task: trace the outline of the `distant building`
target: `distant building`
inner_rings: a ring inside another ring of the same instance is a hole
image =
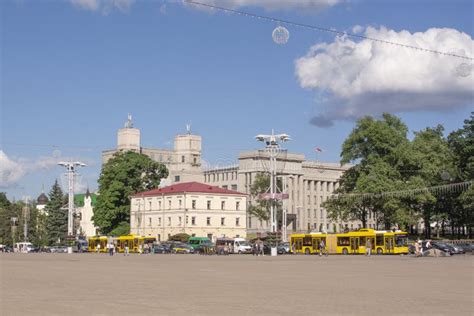
[[[46,205],[49,201],[49,200],[45,193],[43,191],[38,197],[36,202],[36,208],[42,213],[46,213],[45,209]]]
[[[195,181],[202,182],[201,161],[201,145],[202,141],[201,136],[191,134],[190,126],[188,124],[187,134],[183,135],[176,135],[174,139],[174,145],[173,149],[146,148],[141,147],[140,132],[139,128],[134,128],[130,114],[129,118],[124,128],[119,129],[117,135],[117,149],[106,150],[102,152],[102,163],[105,164],[115,153],[123,151],[133,151],[139,153],[145,154],[153,160],[164,164],[169,169],[169,177],[163,181],[162,185],[184,182]]]
[[[130,221],[131,233],[146,236],[153,236],[160,240],[167,240],[170,236],[180,233],[185,233],[192,236],[214,239],[218,237],[246,237],[246,230],[247,198],[246,194],[197,182],[186,182],[144,192],[138,193],[131,197],[131,208]]]
[[[282,182],[284,192],[289,194],[289,198],[283,201],[283,208],[288,209],[287,225],[288,232],[322,231],[331,232],[339,232],[344,230],[361,228],[362,224],[358,221],[335,221],[328,218],[326,209],[321,204],[328,199],[339,186],[339,179],[350,166],[342,166],[337,163],[326,163],[306,160],[304,154],[284,153],[277,157],[277,173]],[[209,169],[204,171],[204,182],[226,188],[250,194],[251,188],[258,173],[268,172],[269,168],[268,153],[257,151],[244,152],[239,155],[239,164]],[[270,227],[270,223],[266,221],[261,221],[253,216],[247,216],[247,232],[252,233],[268,231]],[[371,211],[367,222],[370,228],[375,228],[375,219]]]
[[[97,195],[94,193],[90,193],[88,188],[85,194],[75,194],[74,198],[74,202],[76,207],[76,218],[78,218],[77,229],[77,235],[82,235],[88,237],[97,235],[97,229],[94,224],[92,220],[93,213],[93,209],[96,205]]]

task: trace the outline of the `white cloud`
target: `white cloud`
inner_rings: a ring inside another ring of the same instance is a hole
[[[312,10],[320,10],[325,8],[330,7],[345,1],[346,0],[195,0],[198,2],[206,4],[219,6],[227,8],[233,9],[241,7],[259,7],[263,8],[267,10],[287,10],[291,9]],[[182,1],[186,4],[186,0]]]
[[[24,176],[31,173],[51,170],[58,166],[58,161],[86,161],[86,164],[90,166],[95,164],[92,162],[87,162],[87,159],[82,159],[53,156],[46,156],[40,157],[34,161],[22,158],[17,158],[13,159],[8,157],[4,151],[0,150],[0,188],[6,188],[15,186],[21,181]]]
[[[99,11],[104,14],[109,14],[112,10],[117,9],[122,12],[128,12],[135,1],[136,0],[69,0],[75,6],[82,9],[92,11]]]
[[[1,149],[0,151],[0,188],[4,188],[9,187],[16,184],[26,173],[26,171],[23,166],[19,163],[15,161],[10,159]]]
[[[376,42],[366,39],[356,42],[347,37],[338,37],[331,43],[322,43],[313,46],[306,56],[300,58],[295,61],[295,71],[301,87],[316,90],[318,104],[323,112],[311,120],[317,126],[330,126],[333,120],[344,119],[352,119],[369,114],[379,114],[383,112],[403,112],[423,110],[447,110],[473,104],[474,86],[472,73],[464,77],[459,74],[459,65],[470,62],[463,59]],[[369,27],[365,29],[364,35],[368,37],[465,56],[473,56],[474,41],[468,34],[447,28],[431,28],[424,32],[412,33],[405,31],[398,32],[382,27],[378,29]]]

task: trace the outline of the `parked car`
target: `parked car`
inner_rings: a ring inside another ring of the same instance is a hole
[[[431,244],[433,248],[443,251],[450,254],[451,255],[455,253],[455,249],[451,246],[445,243],[440,242],[436,241],[432,241]],[[423,248],[425,251],[426,247],[426,245],[425,243]]]
[[[462,250],[463,248],[464,253],[473,252],[474,248],[474,244],[466,243],[460,243],[462,244],[457,244],[456,246],[461,248]]]
[[[285,242],[278,245],[277,250],[278,254],[289,254],[290,252],[290,246],[289,242]]]
[[[456,244],[452,244],[450,243],[446,245],[450,246],[454,248],[454,254],[464,254],[465,252],[465,250],[463,248]]]
[[[152,250],[154,254],[163,254],[170,253],[171,251],[169,245],[161,244],[155,244],[154,246],[153,244]]]
[[[194,248],[187,244],[183,243],[176,243],[172,245],[171,251],[172,253],[189,254],[194,253]]]
[[[53,246],[55,247],[51,247],[50,250],[51,253],[67,253],[67,247],[63,246]]]

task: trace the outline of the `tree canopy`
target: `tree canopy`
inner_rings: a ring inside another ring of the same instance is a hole
[[[102,234],[108,234],[118,227],[121,234],[125,231],[123,228],[129,225],[130,215],[130,197],[135,193],[153,189],[158,187],[162,178],[168,177],[168,169],[162,164],[154,161],[146,155],[130,151],[117,153],[103,165],[99,181],[99,193],[94,211],[93,219],[94,223],[99,229]]]

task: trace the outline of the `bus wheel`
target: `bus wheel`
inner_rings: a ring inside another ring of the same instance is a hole
[[[307,248],[306,247],[305,253],[306,255],[310,255],[310,250]]]
[[[344,248],[342,252],[345,256],[346,254],[347,256],[348,252],[347,248]]]
[[[383,252],[382,248],[378,248],[377,250],[377,254],[380,255],[384,254],[383,253]]]

